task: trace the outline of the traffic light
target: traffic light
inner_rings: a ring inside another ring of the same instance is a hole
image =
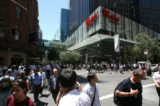
[[[16,28],[17,27],[13,26],[11,28],[11,35],[15,35],[15,32]]]

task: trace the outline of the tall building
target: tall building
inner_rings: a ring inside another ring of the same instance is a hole
[[[70,8],[69,7],[70,11],[70,35],[81,25],[83,21],[87,19],[90,14],[89,13],[89,0],[70,0],[70,6],[69,4]]]
[[[144,25],[144,26],[153,30],[157,32],[160,32],[160,13],[159,15],[160,9],[160,0],[70,0],[70,8],[71,12],[70,17],[70,36],[82,23],[82,22],[86,20],[89,16],[91,14],[99,7],[97,6],[103,6],[101,7],[107,8],[113,11],[138,23]]]
[[[61,12],[61,18],[60,31],[60,36],[61,42],[62,42],[66,41],[67,37],[68,35],[69,37],[69,24],[70,26],[69,22],[70,10],[66,9],[63,9],[62,7]]]
[[[118,64],[122,63],[122,64],[130,62],[131,63],[132,63],[138,60],[137,59],[141,60],[146,61],[146,55],[141,55],[139,58],[135,59],[133,57],[132,51],[127,51],[127,47],[128,47],[132,48],[137,42],[136,43],[136,38],[137,34],[141,33],[145,33],[151,38],[157,38],[159,34],[159,33],[140,24],[134,21],[107,8],[105,8],[101,6],[99,6],[85,21],[73,32],[67,40],[66,42],[69,43],[68,50],[76,50],[80,52],[82,56],[82,63],[88,63],[88,61],[92,64],[96,62],[101,63],[101,62],[114,63]],[[158,62],[157,55],[155,59],[154,55],[153,57],[148,59],[151,61]],[[115,34],[118,36],[116,40],[116,36],[114,36]]]
[[[139,6],[140,20],[140,24],[141,24],[151,29],[160,33],[160,0],[139,0],[139,4],[140,8]]]
[[[0,0],[0,64],[4,64],[7,66],[11,65],[12,64],[18,64],[22,63],[25,64],[29,63],[30,56],[31,57],[38,57],[42,56],[42,51],[34,48],[30,45],[29,40],[29,36],[32,35],[36,35],[38,31],[39,23],[38,18],[39,14],[38,7],[38,1],[36,0]],[[12,31],[12,27],[15,31],[15,35]]]
[[[38,31],[38,39],[42,39],[43,35],[41,34],[43,34],[41,28],[39,26]]]

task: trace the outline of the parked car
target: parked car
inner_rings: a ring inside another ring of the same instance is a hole
[[[151,71],[153,72],[157,71],[157,68],[158,64],[151,64]]]

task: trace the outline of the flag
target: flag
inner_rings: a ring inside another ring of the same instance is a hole
[[[115,52],[120,52],[120,41],[119,34],[115,34],[117,35],[114,35],[114,46]]]

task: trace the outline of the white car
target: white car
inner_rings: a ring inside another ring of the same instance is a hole
[[[151,71],[156,72],[154,71],[158,71],[156,69],[158,65],[159,64],[151,64]]]
[[[137,64],[144,64],[151,65],[151,62],[149,61],[138,61]]]

